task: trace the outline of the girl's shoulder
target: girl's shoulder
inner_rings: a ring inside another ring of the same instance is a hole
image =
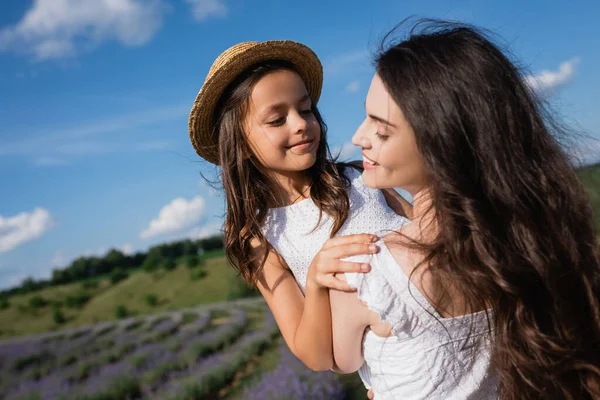
[[[355,189],[363,195],[371,198],[375,196],[383,196],[380,190],[367,187],[363,182],[362,173],[362,163],[355,161],[354,162],[342,163],[338,164],[338,168],[343,168],[341,171],[342,173],[348,180],[351,188]]]
[[[341,174],[349,181],[351,186],[359,186],[364,187],[362,179],[362,165],[358,165],[358,161],[353,161],[355,162],[339,163],[336,165]]]

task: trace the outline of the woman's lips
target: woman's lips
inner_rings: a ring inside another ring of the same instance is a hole
[[[367,170],[371,170],[376,168],[378,164],[374,161],[368,158],[368,157],[363,154],[363,168]]]

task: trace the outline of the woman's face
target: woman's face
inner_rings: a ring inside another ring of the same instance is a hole
[[[364,184],[372,188],[402,188],[413,195],[425,186],[425,169],[416,144],[415,134],[406,120],[402,111],[392,98],[378,74],[375,74],[365,101],[366,117],[352,138],[352,144],[362,147],[363,163],[364,168],[363,177]]]

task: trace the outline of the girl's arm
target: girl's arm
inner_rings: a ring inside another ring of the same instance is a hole
[[[330,370],[333,366],[331,311],[328,287],[340,290],[353,290],[347,283],[335,278],[332,273],[349,271],[356,272],[364,272],[359,263],[340,261],[340,259],[354,255],[375,253],[377,248],[369,248],[377,239],[374,235],[365,234],[340,237],[329,239],[314,259],[309,268],[305,297],[282,258],[276,251],[269,252],[257,285],[273,314],[286,343],[294,355],[312,370],[319,371]],[[255,260],[261,260],[262,249],[253,242]]]

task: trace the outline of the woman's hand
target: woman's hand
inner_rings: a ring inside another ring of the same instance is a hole
[[[374,394],[373,389],[369,389],[367,395],[367,396],[369,400],[373,400],[374,398]]]
[[[309,268],[307,280],[307,287],[310,285],[315,285],[319,288],[327,288],[345,291],[354,291],[355,289],[345,282],[335,277],[335,273],[354,272],[368,272],[370,269],[370,265],[365,263],[342,261],[341,259],[352,256],[377,253],[379,247],[373,243],[379,239],[376,235],[368,234],[356,234],[336,237],[327,240],[319,252],[314,258]]]

